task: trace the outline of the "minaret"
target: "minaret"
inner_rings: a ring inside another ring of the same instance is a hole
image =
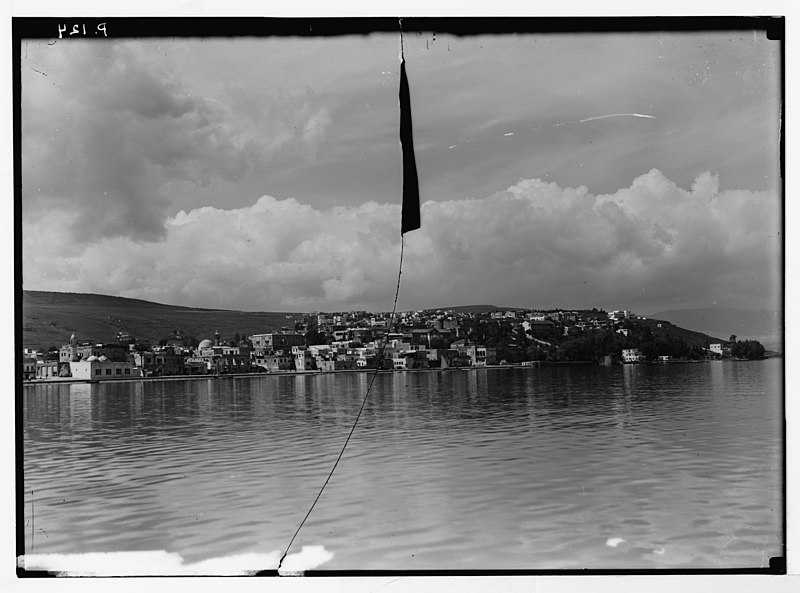
[[[77,348],[78,342],[75,333],[73,332],[70,338],[69,343],[69,360],[73,360],[77,353]]]
[[[220,341],[221,343],[220,336],[218,329],[215,333],[214,340],[214,345],[216,346],[220,346]]]

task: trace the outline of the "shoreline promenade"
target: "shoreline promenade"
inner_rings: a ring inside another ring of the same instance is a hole
[[[162,381],[201,380],[210,380],[292,376],[315,376],[333,374],[373,373],[375,369],[359,369],[317,370],[293,370],[250,373],[230,373],[195,375],[174,375],[122,378],[118,379],[78,379],[70,377],[53,377],[21,380],[24,386],[39,385],[66,384],[120,383]],[[527,364],[503,364],[440,368],[390,369],[380,369],[378,374],[391,374],[409,372],[417,373],[430,372],[469,372],[486,369],[527,370],[544,366],[575,366],[596,365],[591,361],[537,361]],[[657,361],[633,363],[621,363],[611,366],[640,365],[649,365],[704,363],[716,361],[709,360],[673,360],[666,362]],[[780,356],[766,356],[765,358],[775,358]],[[741,359],[721,359],[720,361]]]
[[[117,379],[79,379],[68,377],[52,377],[36,379],[27,379],[22,381],[23,385],[86,383],[108,383],[160,381],[197,380],[214,380],[230,378],[251,378],[308,375],[312,376],[334,374],[370,373],[375,372],[375,368],[369,369],[312,370],[295,370],[249,373],[230,373],[195,375],[173,375],[125,378]],[[498,364],[498,365],[441,368],[391,369],[382,369],[377,372],[381,374],[391,374],[405,372],[452,372],[473,371],[483,369],[525,369],[534,368],[541,365]],[[592,364],[590,361],[567,364]],[[541,363],[548,365],[555,363]]]

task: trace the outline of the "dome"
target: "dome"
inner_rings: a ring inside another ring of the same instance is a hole
[[[86,360],[88,362],[93,362],[98,360],[98,357],[94,355],[90,355]]]
[[[105,355],[101,355],[98,359],[98,361],[103,362],[107,361],[108,359]]]
[[[204,349],[213,347],[213,343],[210,339],[206,339],[202,341],[201,341],[199,345],[199,348]]]

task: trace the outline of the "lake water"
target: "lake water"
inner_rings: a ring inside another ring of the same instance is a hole
[[[319,544],[334,555],[322,570],[510,569],[759,568],[783,553],[783,413],[782,360],[603,367],[578,366],[384,374],[378,375],[360,421],[337,470],[292,548]],[[353,373],[190,380],[24,386],[23,426],[26,551],[39,554],[158,550],[180,554],[189,563],[222,556],[283,550],[314,499],[347,436],[369,382],[369,373]]]

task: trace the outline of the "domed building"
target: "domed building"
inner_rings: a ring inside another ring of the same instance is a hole
[[[127,379],[140,376],[140,372],[138,368],[134,368],[130,362],[113,361],[104,355],[97,356],[93,354],[84,359],[69,362],[70,371],[73,378],[87,380],[100,380]]]
[[[187,359],[186,363],[189,368],[196,369],[203,366],[206,373],[245,373],[251,371],[250,350],[243,346],[227,346],[222,343],[219,331],[216,331],[213,341],[207,338],[200,342],[194,356]]]
[[[111,368],[112,373],[105,373],[105,366],[99,375],[96,372],[96,368],[92,368],[91,377],[82,375],[86,373],[84,366],[75,367],[81,369],[82,376],[77,378],[93,379],[100,378],[108,378],[120,376],[135,376],[128,354],[128,348],[120,344],[113,343],[97,344],[86,341],[79,343],[75,333],[71,334],[68,344],[62,345],[59,351],[58,369],[57,373],[59,377],[75,377],[72,370],[75,363],[98,362],[107,363],[114,362],[117,366]],[[117,367],[121,369],[120,373],[116,372]],[[124,372],[126,368],[130,369],[128,373]]]

